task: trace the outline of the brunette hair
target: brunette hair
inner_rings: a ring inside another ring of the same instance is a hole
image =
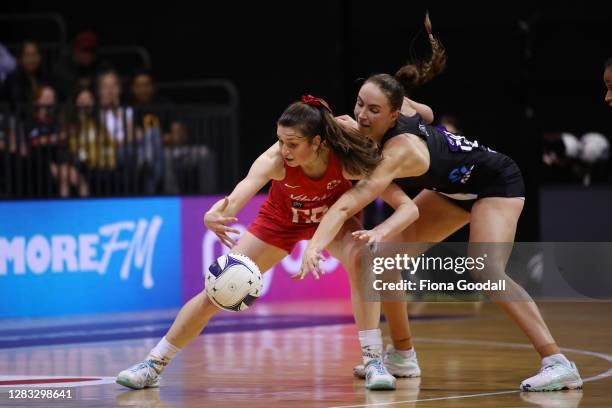
[[[428,13],[426,13],[425,22],[425,26],[429,36],[429,40],[432,48],[432,53],[431,58],[427,61],[419,61],[402,66],[394,76],[387,74],[376,74],[369,77],[364,83],[374,83],[388,98],[392,111],[400,110],[402,106],[404,96],[411,90],[427,82],[443,71],[446,65],[446,55],[445,50],[438,39],[432,33],[432,25]]]
[[[410,62],[402,67],[396,72],[395,77],[402,85],[407,93],[408,92],[426,83],[442,72],[445,68],[447,59],[446,52],[439,39],[432,34],[432,25],[428,13],[426,13],[424,24],[427,32],[432,51],[429,61],[422,61]]]
[[[301,101],[294,102],[285,110],[277,121],[277,125],[298,129],[310,142],[316,135],[320,135],[323,144],[330,148],[337,157],[346,171],[355,175],[369,175],[383,158],[377,146],[371,139],[360,134],[356,131],[345,129],[336,122],[328,105],[324,100],[310,96],[304,96]]]

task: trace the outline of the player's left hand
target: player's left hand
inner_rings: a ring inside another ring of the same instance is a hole
[[[378,244],[384,240],[385,236],[384,232],[376,228],[370,230],[361,230],[355,231],[351,234],[355,240],[361,241],[366,243],[372,253],[377,252],[378,248]]]
[[[299,280],[303,279],[307,274],[312,273],[315,279],[319,279],[319,273],[323,273],[320,268],[319,263],[327,259],[322,255],[320,250],[312,249],[307,247],[304,253],[300,270],[300,272],[292,277],[292,279]]]

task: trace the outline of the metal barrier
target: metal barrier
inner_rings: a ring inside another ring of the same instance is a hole
[[[150,54],[146,48],[136,45],[119,45],[117,46],[101,46],[97,51],[98,58],[99,57],[106,60],[116,67],[128,67],[132,70],[137,67],[147,69],[151,69],[152,65],[152,59]]]
[[[65,51],[67,41],[66,30],[66,24],[62,16],[56,13],[33,13],[31,14],[0,14],[0,37],[4,45],[16,56],[19,49],[24,40],[31,40],[37,42],[42,58],[42,64],[45,69],[50,72],[53,68],[53,64]]]
[[[191,105],[182,104],[162,105],[140,108],[122,106],[111,110],[94,107],[80,109],[52,106],[22,106],[15,112],[0,108],[0,198],[72,197],[181,194],[209,194],[232,189],[237,180],[237,102],[233,104]]]
[[[217,154],[218,160],[217,168],[219,172],[217,177],[221,190],[230,191],[239,180],[239,170],[240,156],[238,119],[239,121],[239,96],[237,88],[231,81],[223,79],[209,79],[207,80],[179,81],[160,83],[156,86],[158,95],[162,96],[181,104],[181,111],[182,119],[194,129],[194,140],[198,143],[208,146]]]
[[[55,30],[57,30],[57,39],[53,41],[49,41],[49,37],[48,33],[38,36],[45,41],[38,42],[50,42],[62,44],[66,44],[66,24],[62,16],[57,13],[30,13],[26,14],[0,14],[0,24],[3,28],[3,32],[5,28],[19,37],[12,39],[3,36],[5,41],[11,41],[15,42],[26,37],[22,32],[22,30],[31,36],[34,31],[31,25],[36,24],[37,28],[41,28],[41,26],[46,24],[53,25]],[[27,38],[36,41],[39,38]]]

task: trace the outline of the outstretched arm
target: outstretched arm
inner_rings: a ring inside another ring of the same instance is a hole
[[[284,169],[281,154],[277,143],[270,148],[256,159],[252,165],[246,177],[238,183],[230,195],[218,201],[208,210],[204,216],[204,223],[208,229],[213,231],[221,241],[225,245],[231,248],[236,242],[226,234],[229,232],[240,233],[236,229],[226,226],[225,224],[239,221],[235,216],[257,192],[263,188],[269,180],[282,178]]]

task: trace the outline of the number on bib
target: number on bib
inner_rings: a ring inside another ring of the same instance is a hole
[[[304,209],[292,208],[292,215],[293,213],[292,222],[295,223],[319,223],[324,215],[329,208],[325,205],[323,206],[310,209]]]
[[[447,131],[444,127],[439,127],[438,130],[445,136],[448,143],[451,151],[455,152],[459,151],[468,152],[481,147],[478,140],[472,141],[461,135],[457,135]]]

